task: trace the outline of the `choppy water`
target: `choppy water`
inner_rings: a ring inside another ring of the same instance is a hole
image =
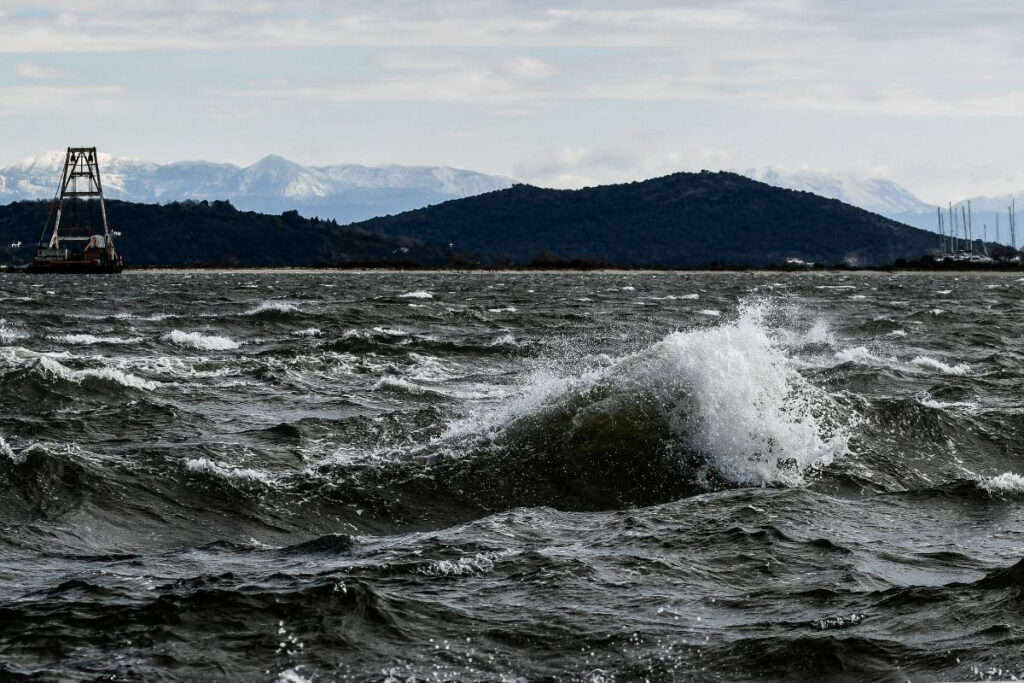
[[[0,678],[195,680],[745,680],[757,678],[876,680],[990,679],[1024,675],[1024,282],[1018,276],[897,274],[441,273],[135,272],[112,277],[0,277]]]

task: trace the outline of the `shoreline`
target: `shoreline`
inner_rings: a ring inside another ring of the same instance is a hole
[[[373,267],[243,266],[154,266],[125,268],[121,275],[166,273],[171,274],[194,273],[282,273],[307,274],[330,273],[370,274],[375,273],[399,273],[480,274],[498,273],[507,274],[594,274],[598,275],[676,273],[709,274],[718,273],[748,273],[753,275],[786,274],[885,273],[967,274],[972,273],[1000,275],[1024,275],[1024,266],[1000,267],[944,267],[845,267],[801,269],[739,267],[733,268],[701,267],[612,267],[578,268],[488,267],[471,268],[459,267]],[[31,275],[18,268],[0,268],[0,275],[7,274]]]

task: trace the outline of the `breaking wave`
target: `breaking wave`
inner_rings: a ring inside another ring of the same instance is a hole
[[[433,294],[427,291],[423,290],[415,290],[417,291],[412,291],[401,294],[398,298],[425,299],[433,299]]]
[[[232,350],[240,347],[239,343],[225,336],[211,335],[207,335],[197,332],[183,332],[176,329],[163,336],[164,339],[180,346],[186,346],[202,350]]]
[[[227,480],[235,480],[265,484],[269,482],[269,478],[265,473],[248,468],[226,466],[205,457],[190,459],[186,462],[186,469],[190,472],[203,474]]]
[[[764,306],[743,307],[737,320],[711,328],[672,333],[650,347],[624,357],[606,360],[604,366],[575,375],[538,373],[519,395],[504,406],[470,415],[452,424],[438,444],[477,440],[502,452],[534,457],[542,452],[561,474],[573,472],[580,478],[566,485],[594,489],[614,487],[620,494],[629,477],[685,476],[690,486],[739,485],[801,485],[808,470],[823,466],[847,451],[847,437],[828,396],[798,375],[786,354],[767,332]],[[632,482],[642,489],[646,482]],[[594,476],[608,479],[595,483]]]
[[[121,345],[126,344],[132,344],[141,342],[144,338],[138,337],[98,336],[90,334],[69,334],[65,335],[54,335],[49,337],[51,340],[76,345],[113,344]]]
[[[970,368],[967,364],[963,363],[953,365],[949,365],[938,360],[925,356],[917,356],[911,362],[915,365],[937,371],[947,375],[963,376],[969,374]]]
[[[41,356],[36,361],[34,367],[35,371],[45,378],[54,378],[80,385],[84,380],[93,379],[107,381],[127,387],[148,391],[152,391],[160,386],[159,382],[144,379],[135,375],[113,368],[107,367],[92,369],[72,370],[49,356]]]
[[[989,493],[994,495],[998,494],[1007,495],[1019,495],[1024,494],[1024,476],[1010,472],[1006,472],[997,476],[989,477],[983,479],[978,482],[978,486]]]

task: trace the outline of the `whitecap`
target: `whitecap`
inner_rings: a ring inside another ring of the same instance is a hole
[[[925,356],[917,356],[911,362],[912,364],[938,371],[944,374],[949,375],[963,376],[969,374],[970,370],[970,366],[965,363],[953,365],[949,365],[938,360]]]
[[[712,309],[699,310],[698,313],[704,315],[714,317],[719,317],[721,314],[720,310]]]
[[[886,361],[873,354],[864,346],[843,349],[834,354],[835,359],[843,363],[850,362],[863,365],[886,365]]]
[[[414,291],[407,292],[399,295],[399,298],[426,299],[432,299],[434,295],[430,292],[425,290],[416,290]]]
[[[997,476],[983,478],[978,483],[979,487],[993,494],[1024,494],[1024,476],[1010,472],[1006,472]]]
[[[257,470],[246,468],[226,466],[205,457],[190,459],[186,462],[186,469],[191,472],[203,473],[230,480],[254,481],[261,483],[268,483],[269,479],[268,475]]]
[[[380,326],[373,328],[373,332],[382,335],[396,337],[405,337],[409,336],[409,333],[401,329],[395,328],[388,328]],[[359,331],[350,331],[354,333]],[[350,335],[346,332],[346,336]]]
[[[322,332],[320,328],[314,327],[304,329],[292,331],[291,334],[292,336],[301,337],[317,337],[322,336]]]
[[[486,309],[492,313],[501,313],[505,312],[514,313],[518,310],[513,306],[505,306],[505,307]]]
[[[744,307],[738,320],[712,327],[673,333],[644,350],[611,361],[606,365],[569,375],[548,371],[532,374],[518,396],[512,396],[497,405],[482,406],[454,423],[434,442],[441,448],[463,439],[479,439],[500,443],[504,433],[520,434],[524,430],[564,429],[561,417],[553,425],[547,424],[546,417],[570,411],[576,416],[569,424],[585,430],[592,420],[627,423],[639,431],[663,430],[674,440],[664,445],[698,455],[703,464],[703,472],[741,485],[801,485],[808,469],[825,465],[846,452],[847,437],[828,396],[801,377],[779,345],[770,337],[761,307]],[[635,416],[636,405],[649,406],[653,412]]]
[[[2,455],[17,463],[21,462],[21,459],[6,442],[2,435],[0,435],[0,455]]]
[[[492,571],[496,560],[515,553],[511,549],[496,553],[486,552],[460,558],[456,560],[432,560],[418,569],[418,573],[433,577],[450,576],[464,576],[488,573]]]
[[[502,347],[517,347],[521,345],[519,343],[512,334],[507,333],[491,340],[486,346],[493,348]]]
[[[236,349],[240,347],[239,343],[225,336],[207,335],[197,332],[184,332],[176,329],[166,334],[162,338],[175,344],[203,350],[229,350]]]
[[[106,337],[89,334],[69,334],[65,335],[52,335],[48,337],[51,340],[70,344],[79,345],[110,344],[120,345],[127,344],[134,344],[143,341],[143,337],[128,337],[108,336]]]
[[[74,383],[79,384],[86,379],[92,378],[110,381],[127,387],[151,391],[161,386],[159,382],[144,379],[135,375],[113,368],[107,367],[92,369],[74,370],[65,366],[52,357],[42,356],[36,361],[35,368],[38,373],[45,377],[53,377]]]
[[[974,411],[978,409],[978,404],[974,402],[960,401],[951,401],[947,402],[934,399],[926,391],[916,397],[921,405],[934,409],[943,411],[954,410],[961,410]]]
[[[299,308],[295,304],[279,301],[264,301],[246,311],[245,315],[249,316],[256,315],[267,312],[284,313],[298,312]]]

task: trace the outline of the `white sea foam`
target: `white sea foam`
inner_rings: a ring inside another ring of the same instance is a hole
[[[493,568],[496,560],[504,556],[512,555],[514,551],[506,550],[496,553],[486,552],[460,558],[456,560],[434,560],[421,567],[418,572],[425,575],[434,577],[447,576],[464,576],[489,573]]]
[[[266,312],[287,313],[294,312],[298,312],[299,308],[294,304],[286,302],[276,301],[264,301],[246,311],[244,315],[257,315]]]
[[[322,336],[322,332],[320,328],[314,327],[304,329],[292,331],[291,334],[292,336],[301,337],[317,337]]]
[[[16,328],[9,326],[5,319],[0,318],[0,344],[8,344],[14,341],[26,338],[28,335],[24,332]]]
[[[122,345],[125,344],[134,344],[143,341],[142,337],[97,336],[90,334],[69,334],[65,335],[52,335],[48,337],[51,340],[70,344],[81,345],[108,344]]]
[[[714,309],[705,309],[697,312],[703,315],[714,317],[718,317],[721,315],[721,311]]]
[[[1,434],[0,436],[0,455],[5,456],[16,463],[20,462],[19,457],[7,443]]]
[[[373,328],[373,332],[381,335],[395,337],[405,337],[409,336],[409,333],[403,330],[396,328],[388,328],[380,326]],[[352,332],[359,332],[354,330]],[[349,332],[345,334],[348,336]]]
[[[191,472],[202,473],[211,475],[230,480],[253,481],[263,483],[268,483],[269,479],[268,475],[257,470],[246,468],[226,466],[204,457],[191,459],[186,462],[186,469]]]
[[[175,314],[169,313],[157,313],[144,316],[126,312],[115,314],[115,318],[123,320],[136,320],[148,322],[159,322],[170,318],[179,317]],[[84,317],[100,318],[107,317],[105,316],[86,316]]]
[[[839,361],[843,363],[851,362],[862,365],[884,365],[888,362],[873,354],[864,346],[855,347],[844,349],[835,353],[834,357]]]
[[[499,313],[506,312],[513,313],[518,311],[514,306],[505,306],[505,307],[486,309],[492,313]]]
[[[507,347],[511,348],[520,346],[519,342],[516,340],[512,334],[506,333],[495,338],[489,342],[487,346],[492,348],[501,347]]]
[[[95,369],[72,370],[51,357],[43,356],[38,358],[35,367],[36,371],[45,377],[53,377],[75,383],[79,383],[90,378],[100,379],[116,383],[124,386],[148,391],[152,391],[160,386],[159,382],[147,380],[137,376],[114,368],[106,367]]]
[[[648,348],[575,375],[538,371],[517,396],[451,424],[441,441],[463,438],[500,438],[504,430],[539,421],[547,411],[570,409],[583,421],[607,412],[609,420],[620,418],[615,411],[630,411],[629,405],[656,406],[656,420],[668,430],[677,445],[700,456],[707,470],[735,483],[753,485],[800,485],[807,468],[821,465],[846,452],[847,437],[833,417],[831,400],[799,375],[779,345],[769,335],[763,307],[745,307],[737,320],[714,327],[673,333]]]
[[[239,343],[225,336],[207,335],[197,332],[184,332],[176,329],[163,336],[164,339],[178,345],[191,347],[202,350],[229,350],[236,349],[240,347]]]
[[[410,393],[420,394],[427,393],[428,389],[403,378],[390,376],[385,376],[378,380],[373,386],[373,391],[386,390],[397,390]]]
[[[1024,494],[1024,476],[1010,472],[1006,472],[997,476],[983,478],[977,483],[981,488],[992,494]]]
[[[430,292],[425,290],[416,290],[401,294],[398,298],[425,299],[432,299],[434,295]]]
[[[886,336],[890,337],[894,337],[901,338],[907,336],[907,332],[901,329],[897,329],[888,333]]]
[[[658,301],[689,300],[695,300],[699,299],[699,294],[693,293],[694,294],[677,295],[655,296],[648,297],[653,301]]]
[[[916,356],[911,363],[918,366],[935,370],[943,374],[961,376],[966,375],[970,373],[970,366],[964,363],[953,365],[949,365],[938,360],[925,356]]]
[[[933,409],[946,411],[949,410],[961,410],[974,411],[978,409],[979,405],[974,402],[960,401],[940,401],[931,397],[927,392],[923,392],[916,397],[922,405]]]

